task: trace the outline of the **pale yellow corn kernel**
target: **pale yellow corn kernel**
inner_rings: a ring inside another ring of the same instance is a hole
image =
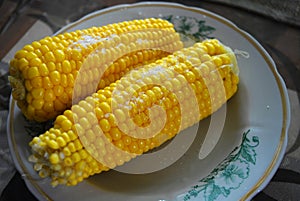
[[[59,171],[61,174],[62,170],[61,172],[62,168],[61,165],[57,164],[53,164],[51,167],[52,170]]]
[[[34,166],[34,170],[36,171],[40,171],[43,167],[44,166],[40,163],[36,163]]]
[[[79,123],[82,127],[84,130],[89,130],[87,129],[91,128],[91,124],[90,123],[86,117],[82,117],[81,119],[80,117]]]
[[[77,104],[82,107],[85,112],[90,112],[94,110],[94,107],[92,105],[85,101],[81,101]]]
[[[39,172],[39,176],[42,178],[44,178],[48,177],[50,173],[49,172],[49,171],[45,169],[41,169]]]
[[[121,109],[117,109],[113,111],[113,114],[115,114],[116,119],[118,123],[121,123],[125,121],[126,119],[126,117],[124,113]]]
[[[79,124],[81,123],[75,123],[74,128],[75,126],[75,130],[73,130],[77,132],[75,133],[79,136],[83,136],[85,132],[84,128]]]

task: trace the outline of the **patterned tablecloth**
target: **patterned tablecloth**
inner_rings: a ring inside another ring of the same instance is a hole
[[[264,47],[270,53],[286,83],[290,100],[291,108],[291,124],[288,135],[288,144],[284,158],[277,172],[268,186],[252,199],[257,201],[288,200],[295,201],[300,199],[300,123],[300,108],[299,104],[300,86],[300,5],[300,1],[254,0],[256,1],[244,0],[240,1],[224,0],[225,4],[213,3],[206,1],[200,3],[192,1],[176,1],[176,2],[199,7],[210,10],[223,16],[234,22],[241,28],[253,35]],[[14,9],[9,14],[15,18],[10,17],[5,14],[0,22],[1,29],[0,36],[0,44],[7,44],[1,49],[0,80],[0,196],[2,194],[0,201],[7,200],[21,200],[14,192],[15,187],[19,189],[22,196],[22,200],[35,200],[34,196],[28,191],[23,182],[20,175],[16,172],[10,156],[6,135],[6,124],[9,106],[10,87],[7,80],[8,72],[8,63],[17,49],[32,41],[51,34],[58,29],[68,23],[75,20],[89,12],[123,2],[124,1],[93,1],[89,0],[67,1],[62,2],[57,0],[47,1],[10,1],[1,1],[0,6],[0,13],[7,12],[11,5],[15,5]],[[20,36],[12,42],[6,40],[10,32],[9,23],[13,25],[17,23],[18,18],[22,15],[29,18],[28,25],[22,36]],[[125,1],[129,4],[137,1]],[[71,12],[78,9],[78,13]],[[212,2],[222,2],[216,0]],[[57,7],[58,3],[62,6]]]

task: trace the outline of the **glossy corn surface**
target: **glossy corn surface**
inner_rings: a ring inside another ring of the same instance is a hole
[[[194,46],[177,51],[173,54],[137,69],[132,70],[119,80],[89,96],[57,117],[53,127],[40,136],[33,139],[30,143],[33,153],[30,158],[34,165],[34,169],[43,177],[50,177],[54,186],[59,184],[74,185],[90,176],[119,166],[141,154],[159,146],[184,129],[189,127],[218,110],[237,91],[238,81],[238,69],[234,54],[217,40],[208,40],[194,45]]]
[[[165,20],[152,18],[148,19],[127,21],[100,27],[95,27],[57,35],[52,37],[46,37],[40,40],[27,45],[22,49],[16,52],[15,56],[10,63],[10,75],[9,79],[12,87],[12,94],[22,112],[27,119],[41,122],[54,118],[68,108],[75,102],[85,97],[98,89],[102,88],[119,79],[127,72],[131,69],[140,65],[150,60],[160,58],[177,50],[183,47],[179,35],[175,32],[172,24]],[[76,88],[76,100],[73,100],[74,88]],[[79,85],[75,87],[76,83],[80,83]]]

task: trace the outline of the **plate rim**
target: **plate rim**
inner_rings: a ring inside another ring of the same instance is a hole
[[[94,11],[71,23],[63,27],[54,34],[54,35],[66,32],[76,26],[92,18],[122,9],[127,8],[133,8],[149,6],[157,6],[172,7],[186,10],[206,15],[228,26],[242,35],[259,53],[263,58],[274,77],[281,97],[282,121],[282,125],[279,143],[276,148],[274,155],[271,162],[257,182],[243,197],[239,200],[249,200],[264,188],[269,182],[277,170],[283,158],[286,147],[287,146],[288,130],[290,123],[290,104],[287,89],[284,81],[278,70],[276,65],[272,58],[260,43],[249,33],[241,29],[233,22],[220,15],[205,9],[193,6],[190,6],[179,3],[154,1],[147,1],[143,2],[121,4],[98,10]],[[28,172],[20,157],[19,153],[17,153],[15,138],[12,134],[14,129],[13,125],[14,119],[14,109],[16,104],[11,95],[7,126],[7,132],[10,150],[13,154],[13,160],[17,170],[21,173],[21,175]],[[42,194],[47,200],[54,200],[46,194],[32,178],[28,178],[28,174],[24,179],[26,185],[37,198],[36,193]]]

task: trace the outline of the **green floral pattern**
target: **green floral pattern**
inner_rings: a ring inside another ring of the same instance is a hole
[[[175,29],[181,36],[181,40],[184,42],[185,46],[189,46],[196,42],[197,42],[201,41],[205,39],[212,38],[210,35],[215,31],[215,28],[206,24],[206,21],[197,19],[192,17],[181,16],[177,16],[170,15],[168,16],[162,17],[174,24]]]
[[[192,187],[184,197],[183,200],[186,201],[190,200],[193,198],[197,198],[201,197],[206,201],[213,201],[217,199],[223,200],[224,198],[229,196],[232,190],[238,189],[245,179],[249,177],[250,170],[250,166],[256,164],[256,153],[255,149],[259,144],[259,140],[257,136],[248,137],[250,130],[244,133],[241,144],[237,147],[227,156],[225,160],[220,163],[208,176],[200,180],[198,184]]]

